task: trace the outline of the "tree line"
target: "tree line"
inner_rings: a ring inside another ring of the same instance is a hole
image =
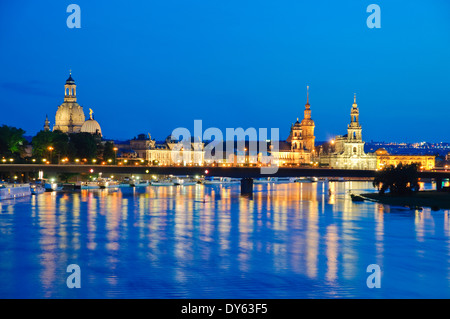
[[[90,161],[94,159],[99,160],[115,160],[114,144],[110,141],[102,141],[100,137],[87,133],[78,133],[66,134],[60,131],[44,131],[42,130],[35,135],[30,142],[24,137],[25,133],[24,129],[3,125],[0,128],[0,157],[14,160],[20,162],[27,162],[33,159],[38,161],[45,159],[53,163],[58,163],[61,159],[68,158],[71,162],[77,158],[81,160],[84,159]],[[26,149],[31,145],[32,149],[32,154],[27,154]]]

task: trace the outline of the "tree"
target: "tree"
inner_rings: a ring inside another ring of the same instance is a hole
[[[384,168],[382,171],[378,172],[373,182],[373,186],[379,188],[379,194],[385,194],[388,189],[391,194],[401,195],[410,194],[419,191],[420,187],[418,181],[418,172],[419,164],[416,163],[405,165],[401,163],[395,167],[392,165]]]
[[[105,143],[103,153],[103,159],[105,160],[112,159],[115,163],[115,158],[114,143],[110,141],[109,141]]]
[[[18,156],[23,149],[26,142],[24,137],[25,131],[22,129],[5,125],[0,126],[0,154],[8,156]]]
[[[74,133],[69,136],[71,152],[75,152],[72,155],[76,157],[89,159],[96,158],[97,154],[97,142],[95,138],[92,134],[83,132],[84,133]]]
[[[59,175],[59,179],[67,183],[69,179],[70,179],[75,176],[80,175],[77,173],[62,173],[60,174]]]
[[[58,155],[63,157],[69,155],[69,138],[65,133],[58,131],[41,131],[36,134],[32,139],[33,151],[33,156],[40,157],[47,157],[49,154],[48,147],[53,147],[52,155]]]

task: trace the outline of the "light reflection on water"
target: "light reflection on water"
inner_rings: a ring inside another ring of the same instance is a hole
[[[47,298],[99,298],[312,298],[357,297],[361,298],[450,297],[450,232],[449,211],[406,211],[369,202],[352,203],[347,190],[358,192],[373,190],[369,182],[320,182],[270,185],[256,185],[253,198],[241,197],[239,186],[225,187],[206,187],[199,185],[187,187],[150,187],[139,189],[103,190],[45,194],[0,203],[0,297]],[[366,285],[366,266],[376,263],[382,268],[382,289],[369,289]],[[66,266],[73,263],[78,264],[82,272],[82,289],[66,288]],[[432,188],[432,184],[423,184],[424,188]]]

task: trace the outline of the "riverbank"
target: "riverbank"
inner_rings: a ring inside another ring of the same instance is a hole
[[[374,200],[383,204],[398,206],[421,207],[429,207],[433,209],[450,209],[450,192],[440,192],[433,190],[428,191],[420,191],[414,194],[404,196],[387,194],[381,195],[377,193],[371,193],[361,194],[361,196]]]

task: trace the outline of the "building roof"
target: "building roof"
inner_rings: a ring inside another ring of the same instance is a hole
[[[92,119],[88,119],[90,120],[85,121],[81,127],[80,131],[83,132],[85,132],[93,134],[97,134],[102,135],[101,130],[101,128],[99,124],[96,120]]]
[[[66,80],[66,84],[74,85],[75,83],[74,79],[70,76],[72,75],[70,74],[68,79]]]

